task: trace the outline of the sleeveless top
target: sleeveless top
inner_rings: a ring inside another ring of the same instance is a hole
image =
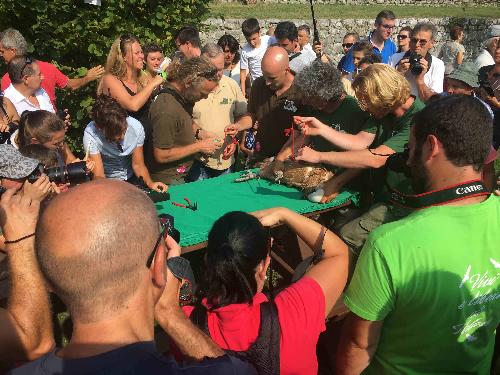
[[[135,111],[131,111],[127,110],[128,115],[135,118],[139,120],[148,112],[150,103],[150,97],[146,102],[139,110]],[[129,87],[128,88],[122,80],[119,80],[127,92],[130,96],[134,96],[138,93],[133,92]]]

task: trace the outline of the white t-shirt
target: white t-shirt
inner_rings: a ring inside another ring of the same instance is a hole
[[[241,86],[240,75],[240,62],[238,62],[231,71],[228,71],[224,70],[224,75],[232,79],[237,82],[238,85]]]
[[[495,62],[492,56],[488,50],[484,49],[483,49],[480,54],[476,57],[475,63],[478,69],[479,69],[484,66],[494,65],[496,63]]]
[[[261,63],[264,54],[267,49],[272,43],[274,39],[267,35],[261,35],[261,43],[259,47],[253,48],[248,42],[244,45],[241,52],[240,67],[243,71],[248,69],[252,83],[258,77],[262,76]]]
[[[304,68],[309,65],[314,61],[316,60],[316,55],[312,50],[306,49],[304,48],[301,52],[300,50],[300,55],[292,59],[289,64],[290,65],[290,69],[296,74],[297,74]],[[292,56],[296,54],[291,54]]]
[[[104,172],[106,177],[122,180],[129,180],[134,174],[132,167],[132,154],[137,147],[142,147],[144,143],[145,133],[142,124],[134,118],[129,116],[126,120],[127,122],[127,127],[124,138],[118,145],[117,142],[109,142],[105,137],[102,131],[97,128],[94,121],[90,122],[85,129],[83,139],[83,144],[86,152],[88,148],[90,155],[100,154],[103,162]]]
[[[431,66],[424,76],[424,81],[425,85],[438,94],[443,92],[443,86],[445,67],[443,61],[436,57],[431,55]],[[411,89],[411,94],[419,98],[418,89],[415,78],[411,71],[406,71],[405,76],[410,85]],[[399,62],[405,54],[405,52],[400,52],[402,53],[397,53],[390,56],[388,63],[390,66],[395,68]]]
[[[11,83],[4,92],[4,96],[12,102],[16,109],[16,110],[20,117],[24,111],[28,111],[45,110],[50,112],[55,113],[54,108],[47,93],[43,88],[39,88],[35,93],[35,96],[38,101],[40,107],[38,107],[33,104],[22,94],[14,87],[12,83]]]

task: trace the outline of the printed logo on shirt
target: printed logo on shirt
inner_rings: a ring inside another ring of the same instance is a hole
[[[297,108],[294,102],[295,101],[289,100],[285,100],[285,103],[283,108],[288,111],[293,112],[297,112]]]
[[[219,104],[223,104],[222,105],[226,104],[230,104],[234,101],[232,99],[228,98],[223,98],[220,102]]]
[[[469,265],[463,275],[461,282],[458,286],[459,290],[465,288],[465,297],[461,303],[457,306],[457,310],[466,310],[472,308],[474,309],[465,319],[464,323],[459,323],[452,326],[452,333],[458,336],[458,342],[464,343],[475,342],[478,338],[477,331],[481,328],[496,325],[488,314],[486,308],[488,304],[500,299],[500,294],[497,289],[500,276],[498,269],[500,265],[495,259],[489,257],[489,265],[492,265],[494,269],[489,269],[483,272],[473,269],[472,265]]]

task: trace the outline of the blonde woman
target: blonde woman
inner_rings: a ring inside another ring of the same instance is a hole
[[[131,35],[123,35],[115,40],[107,57],[106,72],[102,79],[98,89],[98,94],[106,94],[112,97],[128,112],[129,116],[140,119],[147,110],[150,97],[155,88],[163,82],[163,78],[158,76],[148,80],[146,74],[142,71],[144,64],[144,55],[140,44],[137,38]]]

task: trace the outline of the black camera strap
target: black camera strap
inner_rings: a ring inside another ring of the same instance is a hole
[[[484,185],[479,179],[470,181],[436,190],[416,195],[406,195],[390,187],[389,186],[390,191],[389,202],[408,208],[417,209],[422,209],[428,207],[441,205],[461,200],[468,198],[490,194]]]

